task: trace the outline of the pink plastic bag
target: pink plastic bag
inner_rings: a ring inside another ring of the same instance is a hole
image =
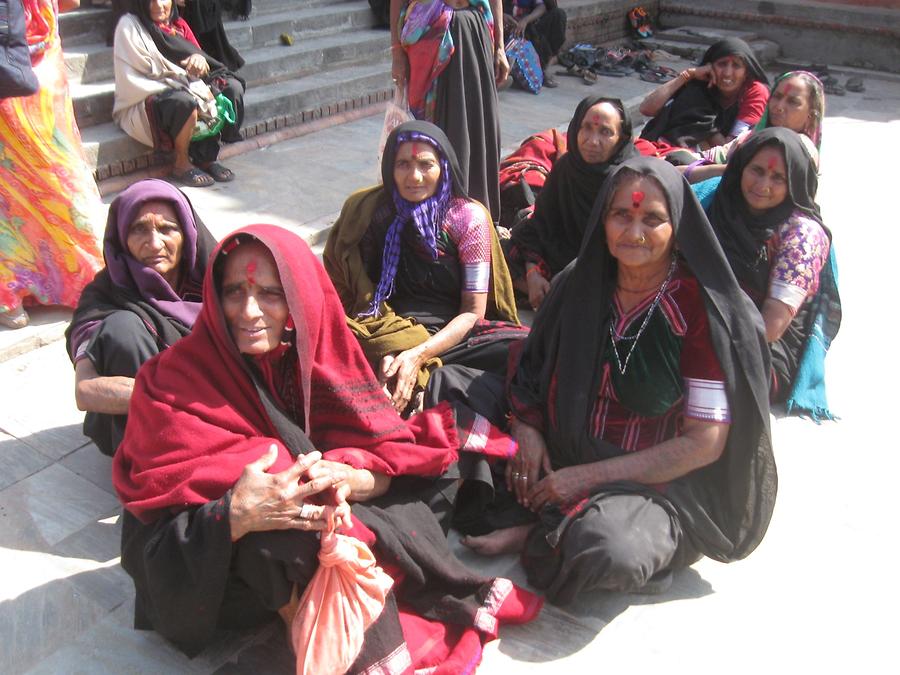
[[[355,538],[329,532],[322,535],[319,557],[320,565],[303,594],[291,628],[293,646],[296,654],[296,675],[340,675],[347,671],[361,651],[366,629],[380,616],[393,581],[376,563],[374,556],[366,545]]]

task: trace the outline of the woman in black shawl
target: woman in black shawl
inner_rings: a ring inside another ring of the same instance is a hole
[[[612,177],[599,197],[578,259],[557,277],[524,345],[510,384],[509,398],[519,450],[506,469],[506,482],[521,504],[538,513],[540,522],[463,540],[486,554],[525,546],[523,561],[531,584],[546,590],[549,600],[563,604],[589,589],[636,590],[703,555],[725,562],[743,558],[755,549],[765,533],[774,505],[777,480],[770,436],[767,385],[769,363],[760,321],[740,288],[691,189],[674,167],[657,158],[628,160]]]
[[[200,290],[208,258],[216,242],[197,215],[187,197],[175,187],[161,180],[149,179],[134,184],[120,194],[110,206],[104,241],[104,257],[106,266],[84,290],[66,334],[67,350],[76,370],[76,405],[85,412],[84,431],[105,455],[113,456],[124,434],[128,407],[136,373],[142,364],[189,333],[200,308]]]
[[[507,256],[516,289],[528,294],[529,304],[536,310],[549,289],[550,280],[571,262],[577,255],[593,204],[606,179],[615,167],[638,154],[632,142],[632,124],[621,100],[590,95],[580,102],[568,127],[568,151],[554,165],[536,201],[533,215],[514,226],[507,250]]]
[[[805,412],[828,417],[823,384],[813,400],[807,400],[814,394],[791,390],[815,325],[820,331],[817,342],[826,345],[815,357],[816,380],[822,383],[824,376],[824,353],[839,328],[841,312],[834,262],[831,252],[831,233],[825,226],[815,198],[818,182],[815,163],[799,135],[787,128],[771,127],[752,134],[731,157],[715,194],[710,210],[710,221],[737,278],[761,312],[772,355],[772,401],[781,403],[791,398]]]
[[[231,45],[223,25],[222,16],[225,3],[221,0],[182,0],[181,4],[183,17],[191,28],[197,40],[204,51],[232,71],[237,71],[246,63],[237,50]],[[245,13],[241,7],[237,12],[241,13],[245,16],[250,14],[249,8]]]
[[[767,77],[749,45],[737,38],[727,38],[713,44],[705,53],[699,67],[686,69],[670,82],[665,83],[649,94],[640,105],[640,113],[653,118],[644,127],[640,138],[655,142],[662,142],[677,146],[703,149],[724,144],[755,125],[762,117],[769,95]]]
[[[177,180],[190,187],[208,187],[215,181],[226,182],[234,180],[234,173],[217,161],[221,142],[238,142],[244,114],[243,97],[246,84],[222,63],[204,52],[187,23],[180,18],[172,0],[135,0],[130,12],[122,16],[117,25],[114,40],[114,57],[116,84],[113,118],[123,130],[138,141],[162,151],[174,151],[173,173]],[[214,134],[210,128],[222,114],[214,97],[221,93],[231,104],[234,114],[233,122],[227,122]]]

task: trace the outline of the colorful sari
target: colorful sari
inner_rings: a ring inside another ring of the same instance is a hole
[[[40,90],[32,96],[0,99],[0,270],[0,314],[16,310],[24,302],[75,307],[82,290],[102,266],[97,242],[91,226],[93,216],[101,204],[98,191],[84,157],[67,84],[57,23],[57,9],[55,0],[25,0],[28,42],[34,71],[40,84]]]

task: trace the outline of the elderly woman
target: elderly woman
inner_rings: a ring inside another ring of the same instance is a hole
[[[578,252],[594,202],[608,176],[621,162],[638,155],[633,145],[631,120],[620,100],[591,95],[580,102],[568,127],[568,151],[554,165],[536,201],[533,215],[514,226],[507,248],[507,256],[513,275],[515,287],[527,295],[530,307],[538,309],[548,291],[552,278],[574,259]]]
[[[110,205],[104,241],[105,267],[85,289],[66,334],[68,352],[75,366],[76,383],[75,396],[77,407],[85,412],[84,433],[93,440],[104,454],[113,455],[123,436],[135,375],[143,363],[187,334],[200,311],[200,291],[207,260],[215,242],[183,193],[164,181],[149,179],[134,184],[120,194]]]
[[[225,182],[234,180],[234,173],[217,161],[221,143],[240,140],[239,129],[242,123],[244,83],[221,63],[202,51],[188,25],[179,17],[172,0],[135,0],[130,12],[123,15],[117,25],[114,39],[115,93],[113,119],[126,133],[140,142],[156,149],[174,152],[173,176],[183,184],[192,187],[208,187],[216,181]],[[225,122],[220,131],[212,134],[222,113],[217,108],[216,93],[224,96],[234,109],[233,123]]]
[[[379,563],[394,579],[394,588],[380,617],[365,633],[365,643],[350,672],[397,672],[438,666],[477,663],[483,641],[495,638],[498,621],[524,621],[534,617],[541,603],[503,579],[480,579],[452,556],[436,520],[426,505],[407,496],[385,495],[394,475],[438,476],[456,459],[458,449],[492,447],[469,438],[462,444],[458,422],[447,405],[405,423],[389,405],[348,328],[340,303],[319,263],[300,238],[278,227],[257,224],[227,237],[213,254],[205,279],[203,308],[190,336],[146,364],[136,380],[126,435],[113,463],[113,483],[124,505],[122,565],[135,581],[137,628],[153,628],[192,654],[207,644],[217,627],[243,627],[263,623],[278,613],[290,627],[299,615],[297,599],[317,568],[318,533],[336,519],[343,523],[339,530],[371,546]]]
[[[348,199],[329,236],[324,253],[325,266],[341,298],[351,326],[400,412],[406,408],[416,387],[424,385],[430,369],[442,363],[459,363],[497,372],[505,370],[507,342],[525,335],[518,323],[510,277],[490,216],[483,205],[467,197],[465,180],[460,173],[453,148],[441,129],[422,121],[400,125],[387,139],[382,164],[383,186],[358,191]]]
[[[836,268],[830,233],[825,226],[815,198],[818,182],[815,165],[799,135],[786,128],[773,127],[754,134],[735,151],[715,192],[709,214],[711,222],[735,274],[762,314],[772,355],[772,402],[787,402],[788,410],[830,419],[824,388],[824,356],[840,325],[841,309],[836,280]]]
[[[499,179],[500,131],[497,85],[506,80],[509,70],[504,44],[502,0],[390,0],[392,76],[396,86],[406,88],[410,110],[417,119],[432,122],[446,133],[456,152],[470,195],[488,208],[492,222],[498,222],[500,215]]]
[[[805,71],[791,71],[782,74],[776,80],[765,112],[753,130],[746,130],[730,142],[699,153],[699,158],[685,168],[684,175],[692,184],[723,175],[729,156],[753,133],[771,127],[784,127],[798,133],[817,167],[821,150],[822,128],[825,111],[825,100],[822,82],[813,74]]]
[[[739,287],[691,190],[675,168],[659,158],[637,158],[623,163],[603,189],[578,258],[554,282],[512,372],[508,395],[518,452],[506,467],[505,486],[521,505],[519,514],[506,507],[506,520],[517,525],[463,541],[484,554],[523,549],[528,580],[554,602],[567,603],[588,589],[634,591],[666,581],[670,572],[694,561],[701,554],[726,562],[748,556],[763,538],[774,506],[777,479],[771,445],[767,396],[768,356],[758,315]],[[522,523],[524,508],[540,517]]]
[[[644,99],[640,107],[641,114],[653,118],[644,127],[641,138],[674,146],[703,149],[724,144],[755,125],[761,118],[768,99],[768,79],[750,47],[741,39],[727,38],[711,45],[703,56],[700,66],[686,69],[672,80],[659,86]]]

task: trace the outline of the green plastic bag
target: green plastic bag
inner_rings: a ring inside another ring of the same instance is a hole
[[[225,124],[234,124],[236,118],[234,106],[230,100],[220,93],[215,96],[217,114],[214,120],[208,120],[198,119],[191,140],[198,141],[218,135]]]

